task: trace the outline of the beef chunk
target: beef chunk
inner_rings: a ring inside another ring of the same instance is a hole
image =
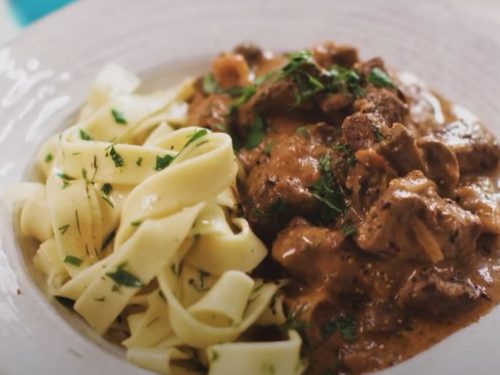
[[[405,102],[397,96],[397,94],[390,90],[382,88],[370,88],[365,97],[356,101],[355,105],[355,109],[365,113],[374,113],[381,117],[388,127],[397,122],[403,122],[408,114],[408,108]]]
[[[418,139],[418,146],[422,153],[425,164],[425,170],[427,177],[434,181],[438,187],[440,194],[445,196],[449,196],[458,183],[460,175],[459,170],[459,165],[454,153],[445,143],[433,137],[429,136]]]
[[[459,205],[475,214],[480,218],[482,227],[482,232],[492,234],[500,234],[500,195],[498,183],[495,178],[481,177],[476,177],[465,180],[459,188],[455,192],[457,201]]]
[[[233,51],[236,54],[242,55],[246,61],[249,66],[253,66],[258,64],[264,57],[263,53],[260,47],[252,43],[246,42],[248,43],[243,43],[235,47]]]
[[[389,161],[391,165],[398,173],[401,177],[414,170],[424,170],[424,163],[420,152],[417,146],[415,137],[405,126],[399,123],[395,123],[387,133],[387,135],[380,145],[379,152]]]
[[[356,153],[357,162],[352,168],[346,180],[346,186],[351,192],[351,206],[359,212],[363,212],[372,206],[373,204],[386,189],[392,179],[397,177],[397,173],[392,168],[386,160],[372,148],[360,150]]]
[[[327,125],[320,124],[309,128],[307,135],[295,133],[281,138],[272,148],[267,157],[251,170],[246,183],[246,195],[243,204],[246,215],[253,229],[263,236],[269,235],[283,226],[294,215],[307,216],[315,215],[321,203],[313,196],[309,189],[321,176],[319,159],[328,149],[330,137]]]
[[[379,116],[377,116],[371,113],[362,113],[358,112],[350,116],[346,117],[342,124],[342,134],[345,141],[351,149],[356,150],[372,146],[377,140],[377,132],[379,132],[383,124]]]
[[[378,57],[375,57],[371,59],[360,63],[356,64],[356,69],[366,78],[374,68],[378,68],[384,71],[386,71],[385,64],[382,58]]]
[[[338,260],[338,253],[344,241],[344,237],[340,231],[333,231],[327,228],[312,226],[302,219],[294,219],[287,228],[283,229],[278,235],[273,245],[272,254],[273,258],[292,276],[301,280],[307,284],[311,285],[316,283],[320,283],[335,269],[339,272],[338,265],[332,267],[332,263]]]
[[[322,44],[315,46],[312,51],[314,60],[321,66],[326,69],[328,69],[334,65],[338,65],[350,68],[354,66],[358,61],[358,53],[356,49],[350,46],[342,45],[337,45],[333,42],[329,41]]]
[[[209,128],[213,130],[220,130],[219,127],[226,122],[226,118],[225,117],[228,112],[231,101],[231,99],[228,95],[218,94],[211,95],[207,97],[200,93],[196,93],[190,104],[188,111],[188,123],[199,126]]]
[[[397,299],[402,304],[409,309],[427,315],[438,317],[449,313],[456,312],[469,306],[474,301],[480,297],[481,293],[480,289],[469,280],[458,278],[451,268],[442,269],[434,267],[427,269],[414,271],[399,291]]]
[[[339,355],[339,359],[343,370],[353,374],[359,374],[364,372],[366,368],[374,369],[382,366],[383,362],[381,354],[382,350],[376,347],[370,347],[366,345],[361,345],[352,344],[350,345],[344,345],[340,348]]]
[[[434,133],[436,137],[448,145],[456,155],[459,165],[461,174],[469,174],[471,173],[478,174],[493,170],[497,168],[499,164],[500,154],[500,146],[493,135],[484,129],[482,125],[476,122],[460,120],[449,124]]]
[[[358,234],[355,238],[357,243],[363,250],[402,258],[436,262],[446,258],[455,258],[463,256],[474,251],[476,242],[481,230],[479,218],[458,206],[454,201],[441,198],[437,193],[435,184],[424,176],[421,171],[413,171],[405,177],[392,180],[385,192],[370,209],[365,219],[358,228]]]
[[[401,308],[395,303],[391,301],[375,301],[366,308],[364,315],[363,326],[367,332],[378,333],[393,333],[403,328],[405,321],[405,317]]]
[[[280,80],[265,83],[260,86],[250,100],[241,106],[238,112],[238,123],[244,126],[252,124],[254,122],[256,113],[265,114],[271,112],[288,111],[295,108],[297,92],[296,85],[290,80]]]

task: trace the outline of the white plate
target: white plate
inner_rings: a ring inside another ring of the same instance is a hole
[[[414,72],[452,100],[464,104],[476,113],[500,137],[500,85],[498,72],[500,60],[500,28],[483,20],[473,19],[441,1],[384,1],[380,0],[318,1],[293,0],[281,1],[258,0],[164,1],[103,0],[80,2],[33,26],[10,45],[0,49],[0,190],[31,175],[33,157],[42,141],[67,124],[67,120],[82,102],[98,69],[107,61],[115,61],[144,76],[156,87],[177,82],[184,74],[199,72],[210,58],[242,41],[252,40],[266,47],[278,49],[298,49],[326,39],[331,39],[359,46],[364,57],[380,54],[393,67]],[[31,273],[29,258],[22,255],[13,230],[13,216],[6,204],[0,213],[0,374],[140,374],[145,372],[125,363],[122,352],[91,333],[77,317],[47,299],[37,284],[41,280]],[[500,374],[498,338],[500,333],[500,309],[497,308],[480,321],[455,334],[426,352],[385,372],[389,374]]]

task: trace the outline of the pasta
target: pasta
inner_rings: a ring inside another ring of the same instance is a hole
[[[45,275],[50,295],[74,300],[74,309],[100,334],[104,334],[117,325],[117,317],[125,317],[128,336],[122,343],[127,349],[127,359],[136,365],[165,374],[250,374],[263,373],[288,375],[301,372],[300,352],[301,338],[295,331],[288,331],[288,340],[272,342],[241,342],[240,335],[253,325],[281,325],[285,319],[279,296],[280,285],[253,278],[248,274],[266,257],[267,249],[252,231],[244,218],[236,216],[236,183],[238,168],[230,136],[185,124],[186,99],[192,94],[192,81],[188,80],[172,90],[148,95],[136,94],[140,79],[118,66],[109,64],[98,76],[74,125],[47,141],[40,151],[37,161],[44,176],[43,183],[34,184],[31,195],[24,204],[20,221],[22,233],[41,242],[33,260],[37,269]]]

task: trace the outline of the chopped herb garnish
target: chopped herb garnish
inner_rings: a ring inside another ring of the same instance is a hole
[[[171,154],[167,154],[163,156],[157,156],[156,159],[156,164],[154,169],[158,171],[162,170],[170,165],[173,160],[175,160],[175,156],[169,155]]]
[[[199,292],[204,292],[208,290],[210,288],[205,287],[204,282],[205,284],[205,277],[210,275],[210,274],[202,270],[199,270],[199,284],[196,283],[194,279],[189,279],[189,284]]]
[[[110,156],[113,161],[115,165],[115,167],[122,167],[124,166],[124,162],[122,156],[118,153],[114,147],[114,145],[111,145],[108,149],[110,150],[106,152],[106,157],[109,156]]]
[[[112,193],[113,189],[112,185],[109,183],[104,183],[101,188],[101,192],[105,195],[108,195]]]
[[[68,255],[64,258],[64,262],[79,267],[83,261],[83,260],[77,257],[69,255]]]
[[[379,87],[394,88],[396,88],[396,86],[389,76],[388,75],[388,74],[378,67],[374,67],[370,72],[367,78],[367,81],[372,84]]]
[[[132,221],[131,224],[131,226],[135,227],[139,227],[142,223],[142,220],[135,220],[137,221]]]
[[[249,132],[244,145],[246,149],[252,149],[258,146],[266,134],[265,129],[265,122],[261,116],[256,116],[255,120]]]
[[[101,246],[101,251],[105,249],[105,248],[111,244],[116,234],[116,230],[113,230],[104,240]]]
[[[357,325],[356,321],[353,316],[346,314],[339,317],[330,320],[324,324],[321,330],[323,338],[326,339],[338,330],[340,334],[346,341],[351,342],[355,340],[357,336]]]
[[[68,175],[62,172],[57,172],[56,175],[57,176],[61,178],[62,180],[66,181],[70,181],[75,180],[75,178]]]
[[[88,141],[92,140],[91,136],[86,132],[82,129],[79,129],[79,134],[81,139],[84,140]]]
[[[106,298],[105,297],[101,297],[99,298],[98,298],[93,299],[98,302],[104,302]]]
[[[215,362],[218,358],[219,360],[220,355],[219,354],[216,350],[212,350],[211,353],[210,361],[211,363]]]
[[[360,84],[362,83],[361,78],[358,73],[354,70],[339,66],[333,66],[328,72],[328,74],[331,78],[330,85],[329,83],[328,91],[333,92],[348,92],[353,94],[358,97],[364,95],[365,91]]]
[[[52,161],[53,159],[53,155],[50,153],[48,153],[45,157],[45,159],[44,159],[46,163],[48,163]]]
[[[78,210],[75,210],[75,217],[78,231],[81,236],[81,234],[80,222],[79,217]]]
[[[64,235],[69,228],[70,226],[71,225],[68,224],[64,225],[58,228],[58,231],[59,229],[61,235]]]
[[[349,220],[348,220],[341,225],[341,230],[344,236],[347,237],[348,237],[356,233],[356,226]]]
[[[266,144],[263,149],[263,153],[269,156],[272,150],[276,143],[276,141],[273,141]]]
[[[314,197],[323,204],[321,219],[322,221],[329,222],[333,220],[345,211],[345,203],[341,188],[331,170],[331,160],[329,154],[324,154],[319,161],[322,174],[321,176],[309,189]]]
[[[380,128],[379,127],[375,127],[373,130],[374,138],[375,136],[375,141],[378,143],[384,140],[384,136]]]
[[[203,137],[207,135],[208,133],[207,129],[199,129],[201,130],[196,130],[194,134],[192,135],[184,146],[184,148],[188,147],[190,144]]]
[[[127,264],[122,262],[117,268],[115,272],[109,272],[105,274],[118,284],[119,286],[123,286],[135,288],[139,288],[143,286],[142,281],[134,275],[124,269]]]
[[[136,161],[136,165],[138,166],[142,166],[143,158],[144,157],[138,157],[138,159]]]
[[[349,167],[354,165],[357,161],[353,151],[350,146],[344,143],[335,143],[332,145],[332,149],[341,153],[343,158],[346,162]]]
[[[308,134],[307,126],[302,126],[296,129],[296,133],[300,135],[305,136]]]
[[[273,202],[269,207],[267,215],[271,216],[276,215],[276,216],[281,215],[286,213],[288,209],[288,205],[283,200],[278,198],[278,199]]]
[[[296,72],[302,68],[306,65],[313,65],[312,52],[302,50],[302,51],[293,52],[288,54],[289,61],[282,69],[281,77],[286,77]]]
[[[226,124],[222,123],[218,124],[217,124],[213,126],[213,129],[218,130],[222,132],[228,133],[228,128]]]
[[[220,88],[213,75],[213,74],[208,73],[210,74],[205,74],[202,79],[202,88],[204,93],[208,95],[211,94],[215,93],[220,91]]]
[[[117,111],[119,110],[113,109],[112,108],[111,112],[115,122],[118,124],[125,125],[127,124],[127,122],[122,112]]]
[[[84,168],[82,168],[81,172],[83,179],[87,180],[87,170]]]

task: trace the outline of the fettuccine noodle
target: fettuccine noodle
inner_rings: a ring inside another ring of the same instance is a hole
[[[248,274],[266,257],[267,250],[250,228],[246,220],[235,215],[237,200],[235,195],[238,167],[230,136],[185,124],[186,101],[193,91],[190,79],[172,90],[148,95],[134,93],[141,81],[132,74],[115,65],[109,65],[99,75],[92,87],[87,101],[74,125],[47,141],[40,151],[37,161],[44,175],[44,182],[36,185],[23,207],[20,224],[23,233],[40,241],[34,260],[35,265],[46,277],[48,290],[52,295],[74,300],[74,309],[100,334],[112,331],[119,317],[125,318],[128,337],[121,342],[127,349],[127,360],[142,367],[165,374],[297,374],[302,371],[299,356],[301,341],[297,332],[287,331],[288,340],[273,342],[242,342],[239,336],[254,324],[280,325],[285,319],[277,292],[280,285],[253,278]]]

